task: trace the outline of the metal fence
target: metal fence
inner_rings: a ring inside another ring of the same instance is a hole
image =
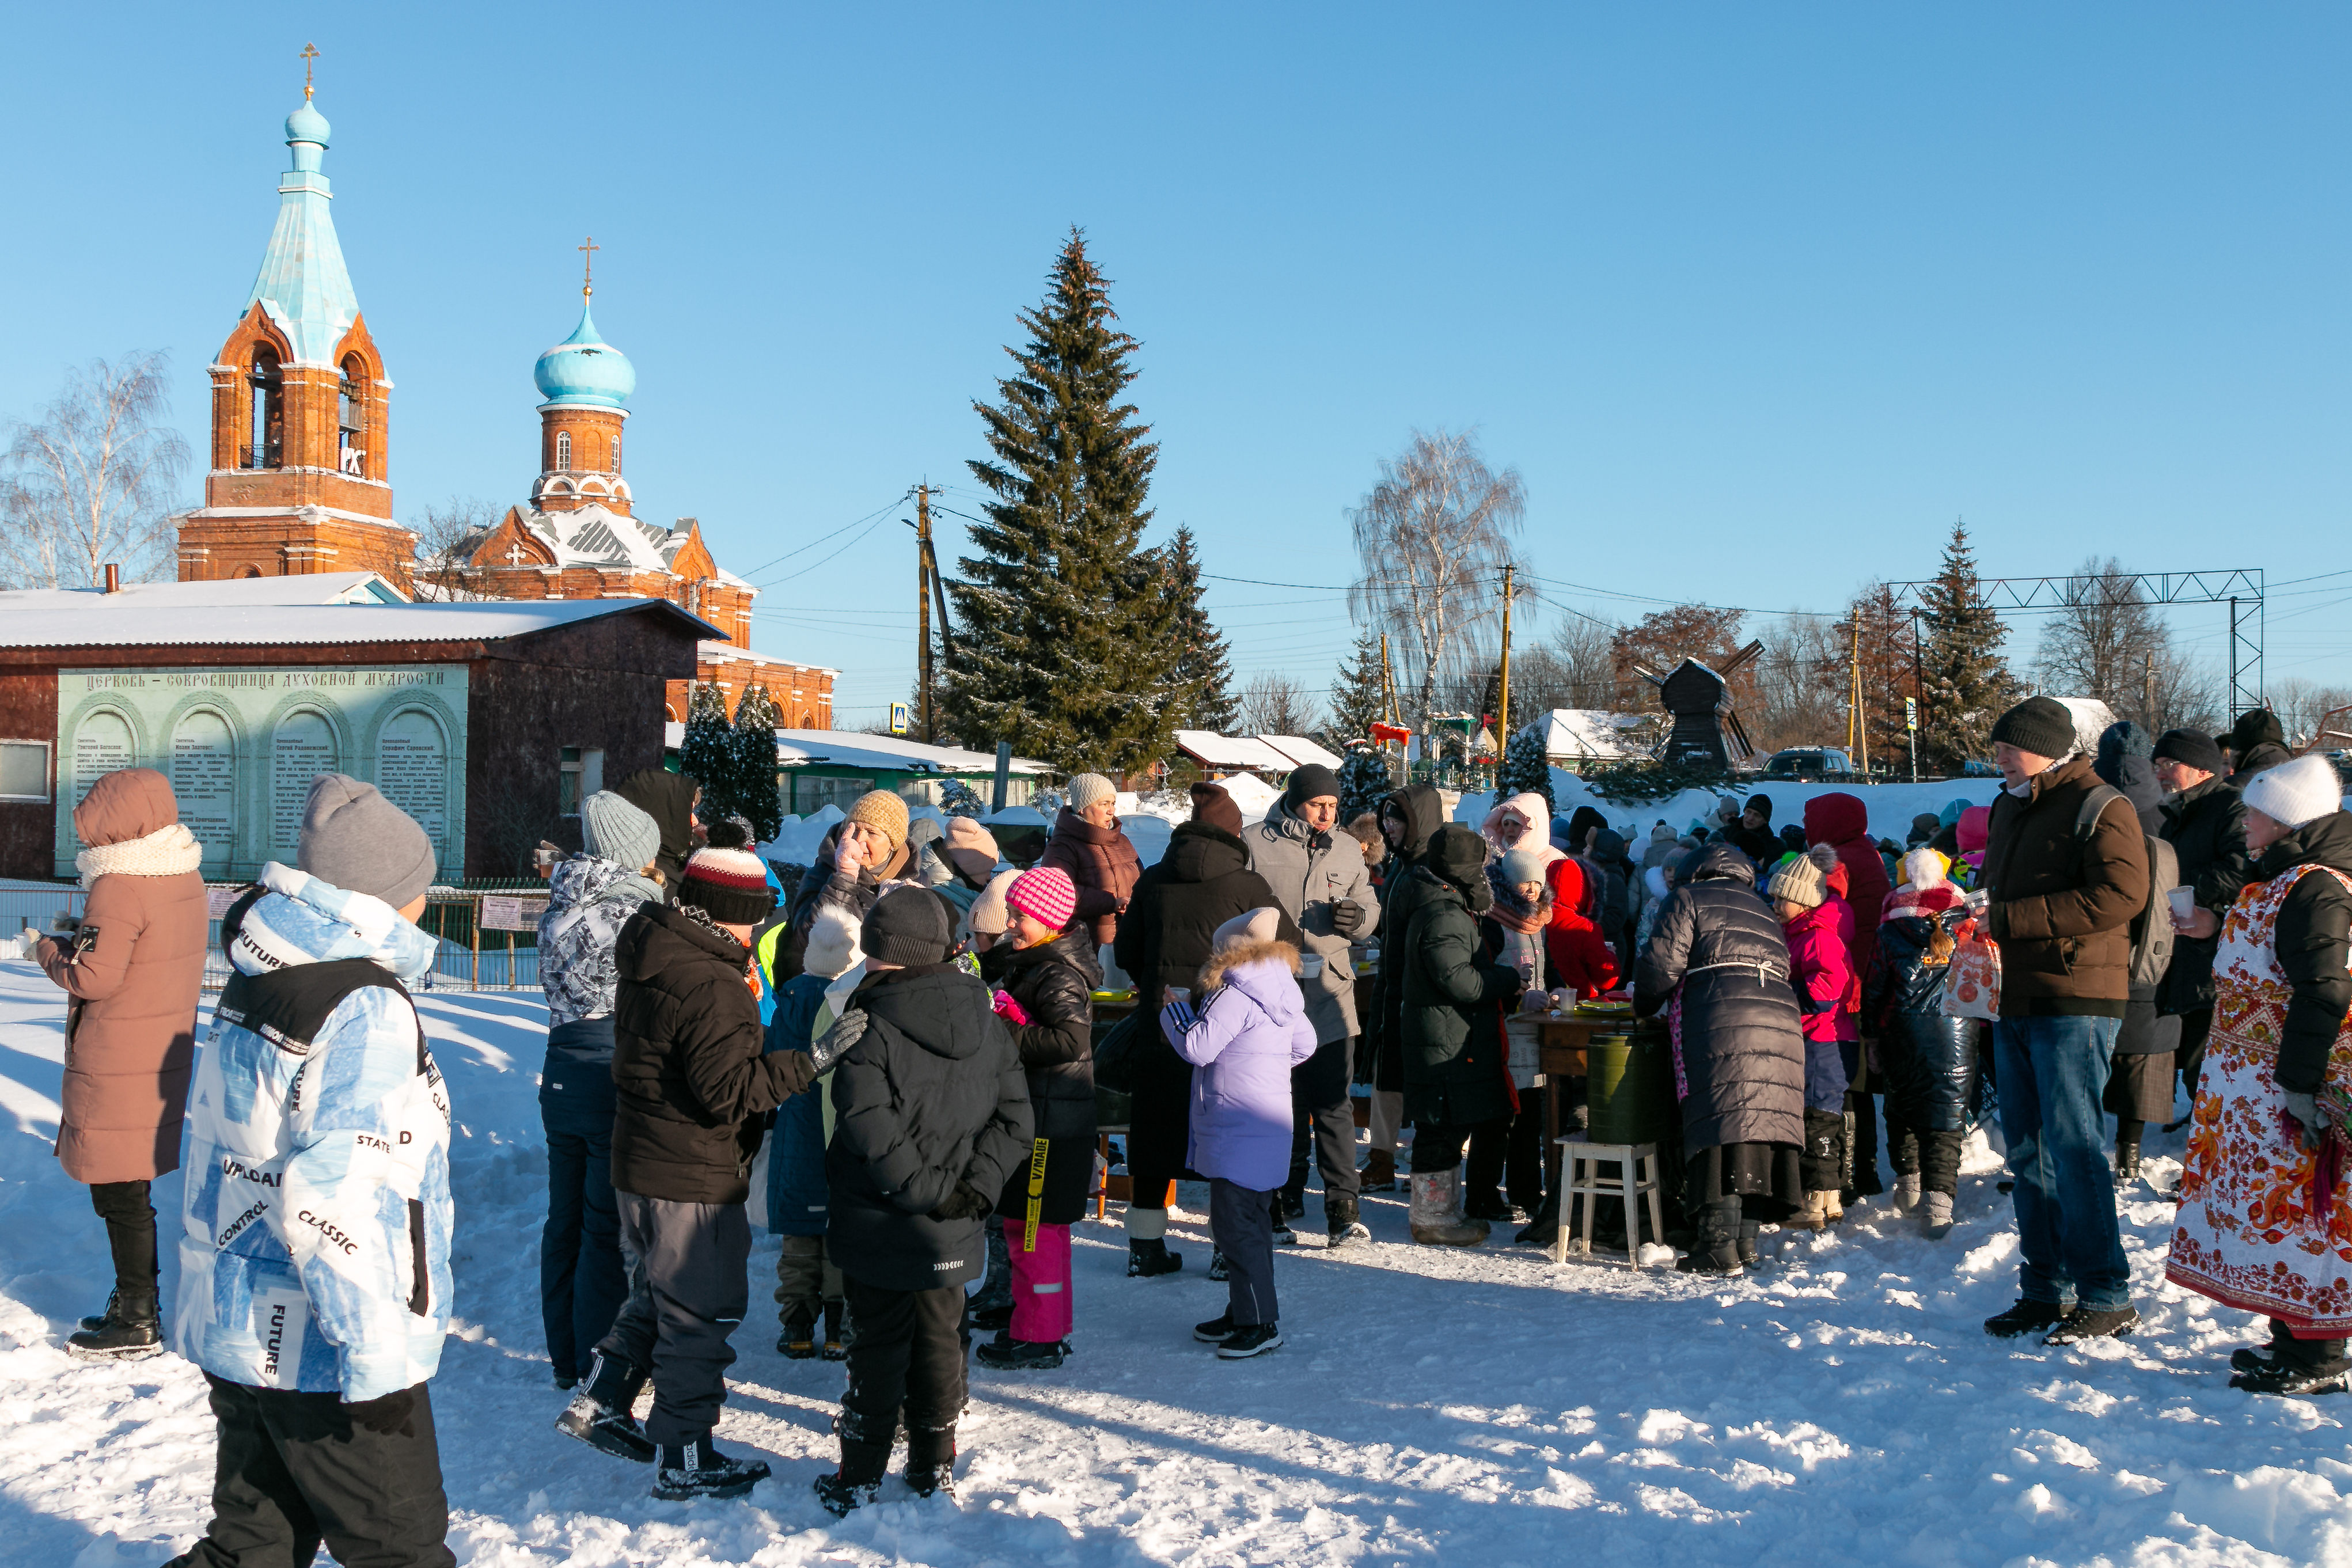
[[[547,904],[546,883],[531,881],[461,889],[436,888],[417,924],[439,939],[430,975],[412,989],[538,990],[536,925]],[[87,903],[87,891],[72,884],[22,883],[0,883],[0,936],[26,929],[50,932],[59,915],[80,916]],[[230,971],[220,946],[220,916],[250,884],[206,884],[211,912],[203,988],[215,991],[226,983]]]

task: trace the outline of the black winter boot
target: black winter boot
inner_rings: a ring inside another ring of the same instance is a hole
[[[1757,1243],[1760,1233],[1760,1222],[1744,1221],[1739,1226],[1738,1239],[1738,1253],[1743,1268],[1755,1268],[1761,1263]]]
[[[2025,1297],[2001,1313],[1984,1321],[1985,1333],[1994,1337],[2012,1338],[2046,1331],[2055,1326],[2066,1317],[2069,1308]]]
[[[1325,1201],[1328,1246],[1333,1249],[1368,1243],[1372,1239],[1369,1228],[1360,1222],[1358,1199],[1350,1195],[1327,1195]]]
[[[556,1429],[607,1454],[636,1462],[651,1462],[656,1457],[656,1448],[631,1411],[649,1375],[617,1360],[608,1359],[599,1351],[593,1357],[585,1387],[577,1392],[555,1425]]]
[[[2115,1183],[2119,1187],[2126,1186],[2138,1180],[2141,1160],[2141,1133],[2144,1124],[2133,1123],[2126,1126],[2119,1122],[2115,1157]]]
[[[739,1459],[719,1453],[708,1437],[682,1445],[662,1445],[653,1496],[661,1500],[687,1500],[703,1496],[728,1499],[744,1496],[772,1473],[765,1461]]]
[[[889,1445],[853,1441],[845,1437],[842,1441],[842,1457],[835,1473],[816,1477],[814,1486],[823,1508],[837,1517],[845,1517],[860,1505],[875,1501],[887,1469],[890,1450]]]
[[[971,1296],[970,1304],[977,1324],[992,1331],[1008,1322],[1013,1301],[1013,1289],[1007,1241],[1001,1224],[986,1225],[986,1271],[982,1288]],[[999,1322],[981,1322],[981,1314],[993,1314],[1001,1310],[1006,1315]]]
[[[824,1340],[821,1353],[823,1359],[831,1362],[845,1361],[847,1348],[855,1334],[854,1325],[850,1323],[847,1304],[845,1299],[832,1299],[824,1301]]]
[[[1155,1238],[1149,1239],[1130,1239],[1130,1253],[1127,1270],[1128,1277],[1153,1277],[1181,1270],[1182,1264],[1181,1255],[1169,1250],[1163,1239]]]
[[[1700,1206],[1697,1210],[1696,1234],[1691,1252],[1675,1265],[1680,1271],[1734,1278],[1743,1273],[1739,1249],[1740,1200],[1734,1196]]]
[[[1556,1238],[1559,1222],[1559,1198],[1558,1193],[1547,1194],[1541,1206],[1529,1223],[1515,1234],[1514,1242],[1518,1245],[1547,1248],[1552,1245]]]
[[[83,1331],[95,1331],[104,1327],[115,1313],[120,1299],[120,1289],[110,1291],[105,1306],[100,1314],[85,1315],[78,1320],[77,1328]]]
[[[79,1359],[128,1361],[147,1358],[160,1354],[163,1347],[157,1296],[152,1287],[143,1291],[119,1291],[110,1298],[109,1312],[96,1328],[84,1328],[68,1336],[66,1345],[68,1354]]]
[[[908,1429],[908,1458],[906,1479],[916,1496],[928,1498],[942,1491],[953,1496],[953,1467],[956,1456],[955,1428],[950,1427],[941,1430]]]

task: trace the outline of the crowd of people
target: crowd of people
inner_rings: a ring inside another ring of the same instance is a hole
[[[2063,706],[2032,697],[1993,727],[1998,795],[1915,820],[1906,843],[1873,840],[1859,796],[1821,793],[1778,831],[1764,793],[1645,835],[1525,793],[1457,823],[1434,789],[1411,785],[1343,825],[1336,776],[1306,765],[1256,824],[1212,782],[1148,867],[1120,826],[1112,780],[1079,775],[1035,864],[1009,866],[980,821],[917,818],[891,793],[860,797],[790,887],[737,818],[704,821],[693,779],[651,769],[582,803],[582,849],[554,867],[537,943],[549,1024],[540,1094],[550,1159],[541,1303],[562,1433],[652,1471],[657,1498],[740,1497],[770,1470],[713,1443],[750,1290],[753,1185],[777,1237],[778,1351],[845,1362],[836,1466],[814,1486],[836,1514],[877,1498],[897,1441],[917,1495],[951,1490],[968,1364],[1045,1375],[1076,1353],[1070,1230],[1097,1188],[1098,991],[1134,988],[1121,1048],[1129,1279],[1180,1272],[1166,1227],[1180,1177],[1208,1183],[1211,1259],[1227,1306],[1192,1335],[1228,1361],[1281,1347],[1276,1249],[1297,1241],[1315,1170],[1328,1247],[1367,1246],[1360,1196],[1407,1185],[1412,1244],[1475,1247],[1503,1223],[1533,1246],[1574,1218],[1549,1178],[1531,1068],[1510,1051],[1512,1017],[1614,995],[1661,1024],[1675,1099],[1664,1183],[1683,1270],[1722,1277],[1763,1266],[1762,1228],[1821,1229],[1881,1195],[1881,1104],[1895,1211],[1948,1235],[1966,1131],[1997,1104],[2020,1239],[2020,1300],[1985,1329],[2061,1345],[2136,1329],[2116,1189],[2140,1180],[2143,1137],[2185,1084],[2193,1110],[2168,1278],[2270,1322],[2267,1340],[2233,1356],[2233,1385],[2270,1395],[2341,1392],[2352,1375],[2352,1184],[2343,1181],[2352,1090],[2352,822],[2328,758],[2289,756],[2267,712],[2221,736],[2116,726],[2086,754]],[[417,925],[436,862],[425,831],[365,782],[326,774],[309,790],[293,867],[272,862],[219,920],[229,979],[194,1050],[209,913],[200,858],[162,774],[134,768],[100,779],[73,813],[87,903],[77,925],[0,945],[40,966],[68,997],[59,1160],[108,1230],[115,1289],[67,1340],[78,1356],[135,1359],[170,1346],[204,1370],[219,1433],[213,1524],[179,1565],[307,1563],[321,1542],[341,1562],[450,1564],[429,1385],[451,1314],[449,1103],[409,987],[429,972],[437,940]],[[187,1147],[178,1292],[166,1331],[150,1183],[179,1165]],[[1966,1007],[1963,962],[1998,966],[1997,1001]],[[1370,1146],[1360,1169],[1351,1085],[1366,1099]],[[1602,1199],[1601,1229],[1639,1225]]]

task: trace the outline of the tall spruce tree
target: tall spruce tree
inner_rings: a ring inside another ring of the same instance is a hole
[[[1370,632],[1360,634],[1349,663],[1341,669],[1330,690],[1330,737],[1339,746],[1370,739],[1371,724],[1383,718],[1382,676],[1377,636]]]
[[[1389,760],[1383,748],[1366,744],[1350,745],[1339,774],[1339,821],[1343,825],[1351,822],[1364,812],[1375,810],[1382,799],[1394,789]]]
[[[1989,755],[1990,727],[2011,700],[2017,687],[2000,651],[2007,630],[1983,599],[1978,570],[1964,525],[1956,521],[1937,576],[1924,591],[1927,635],[1921,655],[1922,716],[1922,756],[1942,769],[1955,770],[1967,761]]]
[[[1202,606],[1201,564],[1190,525],[1180,525],[1171,544],[1160,552],[1166,588],[1173,601],[1176,652],[1173,677],[1184,686],[1182,727],[1225,733],[1238,722],[1238,711],[1234,694],[1229,644]]]
[[[1117,325],[1106,282],[1075,227],[1054,265],[1045,301],[1019,316],[1031,341],[1008,351],[1017,369],[999,384],[999,404],[976,403],[992,456],[968,465],[994,497],[967,533],[980,554],[962,558],[963,580],[950,585],[958,608],[959,656],[942,694],[951,729],[975,748],[1000,739],[1072,772],[1131,773],[1164,756],[1185,713],[1186,685],[1178,672],[1177,609],[1160,553],[1139,549],[1157,448],[1133,405],[1119,400],[1136,376],[1129,360],[1138,342]]]
[[[704,789],[706,817],[731,813],[733,734],[724,696],[715,683],[698,682],[693,686],[679,756],[679,771],[694,779]]]
[[[765,687],[753,685],[739,700],[729,743],[728,790],[730,813],[742,815],[751,822],[758,841],[772,841],[780,829],[782,811],[778,787],[779,775],[775,730],[782,721]]]
[[[1556,805],[1548,758],[1544,752],[1542,729],[1532,725],[1519,730],[1508,741],[1495,779],[1497,794],[1506,796],[1527,792],[1538,793],[1550,809]]]

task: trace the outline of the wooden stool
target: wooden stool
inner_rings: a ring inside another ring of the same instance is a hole
[[[1551,1260],[1565,1263],[1569,1243],[1568,1208],[1574,1197],[1583,1196],[1579,1248],[1584,1255],[1592,1256],[1592,1199],[1601,1196],[1618,1197],[1623,1200],[1627,1237],[1627,1261],[1639,1270],[1639,1198],[1646,1193],[1654,1240],[1664,1242],[1663,1214],[1655,1144],[1623,1145],[1597,1144],[1564,1137],[1557,1141],[1565,1155],[1566,1178],[1560,1188],[1560,1221],[1556,1229]],[[1612,1164],[1619,1168],[1614,1178],[1602,1177],[1598,1167]]]

